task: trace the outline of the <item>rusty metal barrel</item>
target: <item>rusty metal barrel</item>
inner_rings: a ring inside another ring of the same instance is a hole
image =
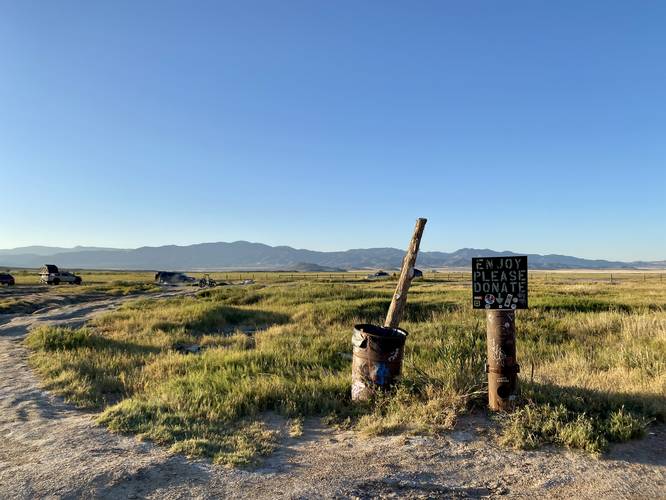
[[[489,408],[494,411],[510,411],[514,409],[518,391],[518,374],[520,369],[516,359],[515,326],[515,310],[487,310],[487,361],[486,369],[488,377]]]
[[[385,327],[368,324],[359,324],[354,327],[352,338],[353,351],[352,370],[352,400],[356,401],[369,399],[378,389],[389,389],[398,381],[401,371],[405,341],[408,333],[400,328]]]

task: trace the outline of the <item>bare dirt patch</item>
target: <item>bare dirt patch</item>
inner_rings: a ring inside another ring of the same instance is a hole
[[[388,436],[364,439],[352,431],[335,431],[314,419],[305,421],[302,436],[290,438],[285,430],[278,450],[253,469],[230,469],[201,460],[191,461],[129,436],[116,435],[94,424],[95,414],[78,410],[40,389],[39,384],[29,367],[22,341],[28,329],[44,324],[81,325],[94,315],[118,306],[132,297],[117,297],[66,305],[31,314],[0,317],[0,496],[16,498],[90,496],[114,498],[164,497],[171,498],[377,498],[477,498],[507,496],[518,498],[545,496],[552,498],[666,498],[666,430],[663,426],[650,428],[645,439],[614,446],[608,455],[598,459],[587,454],[547,448],[535,451],[513,451],[496,445],[491,424],[483,414],[462,417],[453,432],[439,437]]]
[[[139,284],[114,286],[109,284],[93,286],[63,285],[55,286],[37,285],[6,287],[0,287],[0,322],[7,321],[16,315],[26,315],[68,305],[99,301],[112,296],[135,295],[142,292],[142,287],[148,286]]]

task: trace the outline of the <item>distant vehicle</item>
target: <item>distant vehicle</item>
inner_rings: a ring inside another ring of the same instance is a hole
[[[7,273],[0,273],[0,284],[4,285],[13,286],[15,285],[15,280],[13,276]]]
[[[200,288],[204,288],[215,287],[217,284],[215,280],[211,278],[209,274],[204,274],[204,275],[199,281],[199,286]]]
[[[413,271],[413,278],[421,278],[423,277],[423,273],[421,270],[414,268]]]
[[[60,271],[56,265],[46,264],[40,270],[40,282],[52,285],[57,285],[64,283],[79,285],[82,283],[82,278],[72,273],[64,271]]]
[[[156,273],[154,279],[157,284],[166,285],[172,285],[192,283],[197,281],[195,278],[188,276],[183,273],[179,272],[165,272],[161,271]]]
[[[389,275],[389,273],[380,270],[380,271],[374,273],[367,276],[367,279],[374,279],[388,277]]]

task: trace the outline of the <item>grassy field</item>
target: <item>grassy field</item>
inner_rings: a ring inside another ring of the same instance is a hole
[[[255,285],[218,287],[187,297],[156,300],[141,298],[97,319],[82,329],[44,328],[33,331],[25,341],[32,351],[31,362],[44,379],[45,385],[79,406],[102,409],[99,421],[113,430],[134,433],[190,456],[207,456],[222,464],[247,464],[275,448],[278,436],[265,417],[278,414],[290,419],[292,431],[297,434],[304,417],[321,416],[334,425],[351,426],[366,434],[397,433],[437,433],[454,427],[457,415],[485,404],[485,313],[471,309],[468,276],[442,273],[413,283],[403,327],[409,332],[402,381],[396,392],[364,404],[350,404],[350,338],[355,322],[381,323],[389,304],[394,281],[366,282],[359,277],[335,275],[292,276],[250,273],[258,281]],[[599,453],[611,443],[640,436],[650,422],[666,420],[666,285],[659,274],[615,276],[611,285],[608,274],[543,274],[531,276],[529,310],[517,312],[518,360],[521,365],[522,407],[514,414],[496,416],[500,441],[509,446],[529,448],[549,443]],[[201,345],[201,354],[180,354],[178,346]]]
[[[530,271],[530,282],[557,284],[586,282],[593,283],[633,283],[641,281],[666,285],[666,270],[621,270],[593,271]],[[312,272],[273,272],[257,271],[209,272],[210,276],[220,282],[238,282],[249,278],[264,283],[285,283],[295,281],[301,281],[361,283],[366,281],[366,276],[376,271],[372,270],[330,273]],[[82,277],[84,284],[95,285],[108,285],[115,282],[132,283],[153,283],[155,271],[109,271],[69,269],[74,273]],[[471,281],[471,273],[463,270],[439,270],[425,272],[425,281],[444,283],[465,283]],[[5,270],[3,267],[0,271],[9,272],[15,277],[18,285],[39,285],[39,269]],[[198,279],[207,274],[199,271],[185,273]],[[387,270],[391,274],[396,274],[397,270]]]

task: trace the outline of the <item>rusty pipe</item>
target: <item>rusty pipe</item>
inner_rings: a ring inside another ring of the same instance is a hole
[[[493,411],[512,411],[515,407],[516,400],[518,395],[518,374],[520,369],[516,359],[515,322],[515,311],[511,310],[497,309],[499,310],[487,310],[487,360],[486,369],[488,376],[488,388],[489,408]]]

